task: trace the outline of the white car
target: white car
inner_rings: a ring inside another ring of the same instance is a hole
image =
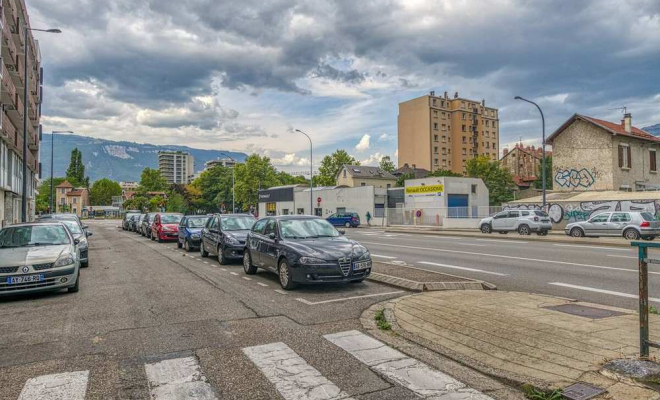
[[[490,233],[494,232],[505,233],[512,231],[516,231],[521,235],[529,235],[534,231],[540,236],[545,236],[553,228],[549,216],[546,212],[538,210],[506,210],[489,217],[485,218],[480,221],[479,227],[482,233]]]

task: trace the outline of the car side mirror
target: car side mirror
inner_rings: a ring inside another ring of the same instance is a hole
[[[92,236],[94,234],[91,232],[87,232],[86,235],[88,237]]]
[[[83,228],[83,230],[85,230],[89,228],[89,226],[85,225],[81,228]]]
[[[345,235],[346,231],[344,230],[338,230],[338,231],[341,235]]]
[[[79,239],[74,239],[74,244],[77,245],[81,242],[80,241]]]
[[[271,233],[267,236],[272,240],[275,240],[276,239],[276,235],[275,233]]]

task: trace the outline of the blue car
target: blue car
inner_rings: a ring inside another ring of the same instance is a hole
[[[351,227],[356,228],[360,225],[360,218],[358,214],[354,212],[340,212],[342,213],[337,213],[330,215],[326,220],[335,226],[343,226],[347,228]]]
[[[181,219],[178,230],[177,248],[184,248],[188,252],[192,251],[200,247],[201,231],[210,217],[206,216],[185,216]]]

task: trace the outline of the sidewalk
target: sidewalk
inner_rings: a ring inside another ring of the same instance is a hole
[[[620,377],[601,373],[602,364],[613,359],[637,357],[639,338],[639,323],[637,314],[627,310],[526,293],[495,291],[440,291],[408,296],[379,304],[395,332],[426,347],[486,374],[520,387],[527,383],[543,389],[561,389],[577,382],[586,382],[608,391],[597,399],[660,399],[660,394],[645,385]],[[660,316],[651,314],[651,340],[660,340]],[[660,354],[660,350],[651,349],[652,359]]]

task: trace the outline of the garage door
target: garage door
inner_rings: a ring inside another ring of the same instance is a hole
[[[468,218],[468,203],[469,195],[457,194],[448,194],[448,216],[451,218]]]

